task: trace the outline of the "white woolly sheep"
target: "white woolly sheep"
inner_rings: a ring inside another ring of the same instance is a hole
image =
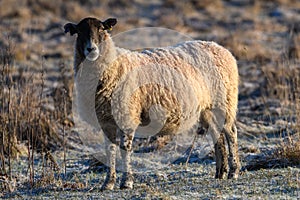
[[[136,52],[116,47],[107,30],[111,29],[116,23],[116,19],[110,18],[103,22],[95,18],[85,18],[77,24],[67,23],[64,27],[66,33],[77,34],[75,49],[75,58],[74,67],[76,88],[79,98],[79,113],[84,120],[94,123],[92,113],[94,113],[106,137],[110,140],[110,144],[106,147],[108,163],[107,177],[101,189],[113,189],[116,181],[116,172],[115,168],[116,158],[116,138],[119,133],[121,137],[121,153],[124,170],[120,188],[133,188],[133,178],[130,163],[130,157],[132,149],[132,143],[137,129],[143,126],[147,126],[152,118],[150,110],[156,105],[160,105],[165,111],[165,118],[156,117],[162,120],[158,135],[174,135],[198,120],[200,125],[206,130],[210,130],[214,139],[216,160],[216,178],[224,178],[228,171],[228,162],[229,168],[228,178],[237,178],[240,166],[238,154],[237,131],[235,124],[238,99],[238,71],[236,61],[229,51],[213,42],[199,41],[189,41],[175,46],[155,49],[142,52]],[[160,73],[159,84],[151,84],[151,82],[138,82],[142,80],[150,80],[154,73]],[[183,90],[188,92],[181,101],[178,97]],[[227,156],[225,141],[227,139],[229,154]],[[186,80],[186,84],[178,83],[180,79]],[[223,115],[224,119],[219,122]],[[156,114],[160,112],[152,112]]]

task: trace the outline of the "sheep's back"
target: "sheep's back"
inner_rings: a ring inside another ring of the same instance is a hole
[[[191,127],[198,120],[201,110],[210,109],[214,107],[224,108],[228,112],[236,109],[227,109],[226,107],[229,101],[235,107],[235,98],[237,90],[236,82],[234,76],[237,71],[235,60],[228,51],[213,42],[193,41],[180,44],[173,47],[159,48],[151,50],[147,50],[140,53],[126,51],[118,56],[105,71],[100,79],[104,84],[101,89],[97,93],[96,111],[98,119],[102,124],[110,123],[123,129],[131,129],[135,130],[138,126],[147,126],[149,123],[149,112],[152,105],[161,105],[166,111],[161,133],[170,132],[176,132],[181,130],[182,125]],[[228,99],[228,93],[232,93],[231,95],[233,100]],[[103,110],[110,112],[104,114]]]

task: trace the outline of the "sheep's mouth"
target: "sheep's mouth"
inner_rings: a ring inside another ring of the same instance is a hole
[[[84,54],[89,61],[95,61],[99,56],[99,50],[98,46],[94,43],[90,41],[88,41],[84,49]]]
[[[95,61],[99,56],[99,52],[95,50],[93,51],[92,51],[86,54],[86,58],[91,61]]]

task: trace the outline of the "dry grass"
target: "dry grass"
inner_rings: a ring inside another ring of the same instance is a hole
[[[300,97],[300,83],[299,74],[300,76],[299,59],[300,49],[299,42],[296,42],[296,38],[299,38],[299,33],[291,29],[291,32],[289,36],[286,40],[286,44],[284,50],[281,55],[275,58],[271,59],[271,63],[264,66],[262,70],[265,76],[265,80],[266,86],[264,91],[266,96],[265,98],[279,99],[281,103],[282,107],[282,112],[283,117],[289,117],[295,119],[291,122],[296,132],[300,133],[299,125],[300,119],[300,109],[299,105]]]
[[[64,88],[64,93],[60,94],[54,90],[53,98],[57,98],[55,102],[55,109],[48,109],[46,105],[48,104],[48,97],[44,94],[45,84],[45,76],[42,63],[41,69],[39,73],[29,72],[26,68],[17,70],[14,63],[14,47],[9,38],[7,38],[8,44],[6,49],[0,51],[0,113],[0,176],[5,177],[4,181],[0,181],[0,188],[9,189],[10,192],[13,188],[9,183],[13,182],[12,166],[12,162],[17,160],[21,157],[27,157],[28,163],[28,168],[29,182],[31,186],[35,185],[34,180],[35,169],[34,168],[34,160],[37,153],[42,155],[43,159],[43,166],[47,166],[47,154],[51,151],[65,146],[61,132],[73,125],[67,117],[71,110],[71,104],[70,100],[71,94],[69,81],[69,77],[66,77],[62,71],[61,74],[62,88],[58,87],[56,90],[61,90]]]
[[[295,42],[299,36],[299,33],[291,29],[290,35],[286,39],[286,45],[281,55],[274,57],[269,57],[270,61],[263,66],[262,70],[265,78],[264,85],[261,89],[263,94],[263,99],[277,99],[280,103],[280,107],[275,114],[280,116],[273,116],[269,106],[264,107],[266,113],[272,120],[272,117],[283,119],[287,122],[286,127],[282,127],[285,132],[280,134],[283,138],[282,142],[277,147],[267,154],[262,153],[259,158],[251,161],[245,168],[249,170],[255,170],[263,168],[272,168],[292,166],[300,166],[300,105],[300,78],[299,58],[298,56],[300,52],[299,43]]]
[[[281,158],[285,158],[293,165],[300,165],[300,141],[291,141],[293,142],[289,145],[285,146],[282,147],[282,151],[280,151],[280,155],[279,156],[283,157]]]
[[[253,171],[254,170],[266,169],[283,168],[291,166],[293,167],[298,166],[300,166],[300,141],[293,141],[292,139],[291,143],[286,143],[281,145],[280,144],[278,148],[259,154],[254,158],[249,161],[246,166],[243,167],[243,170]]]

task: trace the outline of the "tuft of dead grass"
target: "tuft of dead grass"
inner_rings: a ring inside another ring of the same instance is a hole
[[[292,165],[296,165],[299,166],[300,164],[300,141],[295,142],[293,141],[292,140],[292,144],[285,146],[281,147],[278,152],[280,158],[281,157],[283,159],[287,159]]]
[[[289,144],[287,143],[281,144],[280,146],[275,149],[267,151],[263,151],[262,153],[257,155],[251,159],[250,160],[247,164],[247,165],[243,167],[243,170],[252,171],[263,169],[285,168],[286,167],[290,166],[294,167],[296,166],[300,167],[300,141],[290,141],[293,142]]]

